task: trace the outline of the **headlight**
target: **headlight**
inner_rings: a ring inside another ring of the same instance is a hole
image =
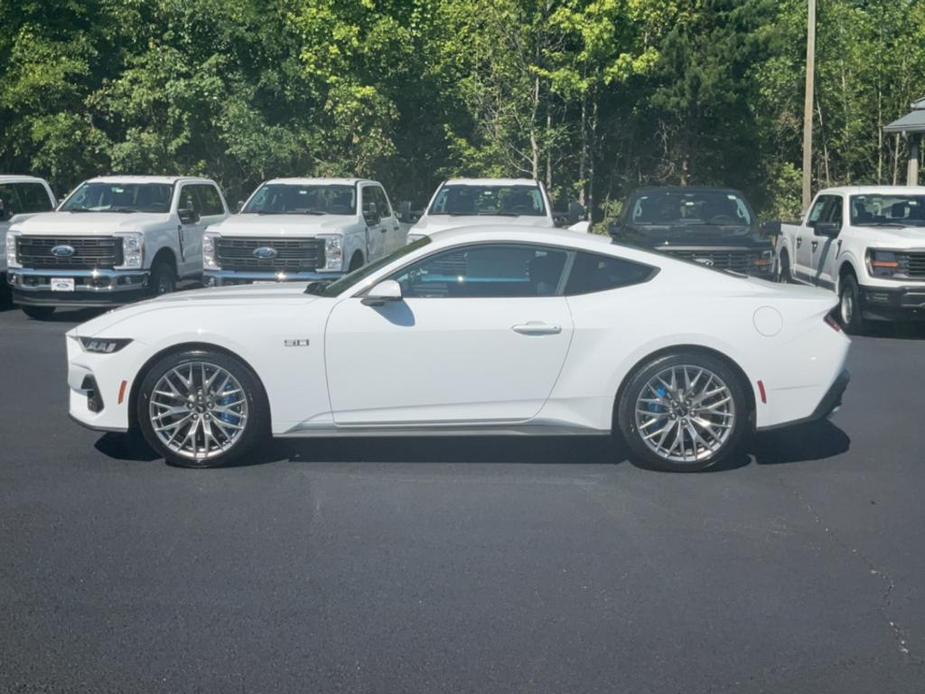
[[[8,268],[20,268],[21,266],[17,261],[16,240],[19,234],[7,233],[5,241],[5,245],[6,263]]]
[[[327,236],[323,237],[325,241],[325,264],[323,268],[319,268],[319,271],[339,271],[343,269],[343,236]]]
[[[757,269],[766,271],[770,271],[773,265],[774,255],[774,250],[766,250],[759,253],[761,254],[752,261]]]
[[[207,232],[203,235],[202,244],[202,248],[203,266],[205,270],[219,270],[221,269],[216,257],[215,239],[219,234],[212,232]]]
[[[117,235],[122,239],[123,245],[123,264],[117,267],[123,269],[143,268],[144,247],[144,235],[140,232],[130,232]]]
[[[84,337],[79,337],[78,339],[84,351],[93,353],[106,354],[117,352],[133,341],[129,339],[96,338]]]
[[[872,277],[891,278],[902,273],[902,268],[895,253],[891,251],[869,250],[867,254],[867,259],[868,269]]]

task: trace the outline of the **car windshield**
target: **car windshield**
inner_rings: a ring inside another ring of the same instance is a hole
[[[133,213],[137,212],[158,213],[169,213],[174,186],[166,183],[94,182],[82,183],[60,208],[64,212],[104,212]]]
[[[356,215],[356,187],[352,185],[309,185],[272,183],[263,185],[254,193],[241,212],[248,214],[280,214],[297,215],[301,214],[318,215]]]
[[[428,215],[473,216],[546,216],[546,208],[541,191],[537,185],[472,185],[448,184],[441,188],[428,211]]]
[[[631,201],[630,223],[639,226],[656,225],[660,226],[693,227],[705,225],[718,225],[749,226],[752,221],[748,206],[740,196],[730,191],[684,191],[666,190],[664,191],[649,191],[639,195]]]
[[[331,283],[317,282],[310,282],[304,293],[327,297],[335,297],[352,287],[395,260],[404,256],[430,243],[430,237],[424,237],[416,241],[401,247],[390,254],[382,258],[345,275],[337,281]]]
[[[856,226],[891,226],[896,227],[925,226],[925,196],[919,195],[887,194],[851,195],[851,225]]]

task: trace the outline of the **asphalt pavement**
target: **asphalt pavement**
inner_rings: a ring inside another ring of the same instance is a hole
[[[609,439],[535,439],[509,438],[341,440],[270,444],[251,465],[201,472],[171,468],[118,435],[88,432],[67,419],[63,332],[88,314],[65,313],[41,323],[8,309],[0,321],[0,692],[652,692],[919,693],[925,690],[925,329],[886,330],[854,341],[849,366],[854,376],[842,409],[832,420],[758,437],[751,456],[715,472],[692,475],[664,474],[636,468]]]

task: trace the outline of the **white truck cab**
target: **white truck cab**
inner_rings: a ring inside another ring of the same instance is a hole
[[[31,176],[11,175],[0,175],[0,248],[5,248],[5,238],[10,227],[15,223],[20,222],[35,214],[53,210],[57,203],[50,185],[43,179]],[[6,253],[0,254],[0,275],[5,275],[7,268]],[[5,286],[5,280],[0,276],[0,280]]]
[[[281,178],[267,181],[257,188],[238,213],[208,229],[204,238],[203,270],[206,284],[212,286],[257,282],[333,280],[345,273],[386,255],[404,244],[404,233],[382,185],[376,181],[354,178]]]
[[[441,230],[458,227],[496,225],[511,225],[548,228],[556,226],[549,198],[542,182],[530,179],[471,178],[449,179],[440,185],[432,197],[424,213],[408,233],[408,243]]]
[[[831,289],[839,293],[839,319],[849,332],[862,332],[870,320],[925,320],[925,187],[894,186],[830,187],[819,192],[799,224],[781,224],[777,253],[782,280],[813,284]]]
[[[216,182],[203,178],[155,176],[113,176],[90,179],[81,184],[63,201],[56,211],[37,215],[13,224],[5,240],[9,280],[14,302],[33,318],[49,316],[57,307],[94,307],[120,305],[146,296],[174,291],[178,279],[200,279],[202,271],[202,236],[205,228],[224,219],[230,211]]]

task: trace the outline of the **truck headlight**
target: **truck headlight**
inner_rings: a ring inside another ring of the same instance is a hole
[[[872,277],[891,278],[902,273],[902,268],[895,253],[891,251],[872,250],[868,250],[867,259],[868,269]]]
[[[139,269],[143,267],[144,253],[144,235],[140,232],[129,232],[116,235],[122,239],[123,247],[123,264],[117,267],[123,269]]]
[[[203,269],[208,270],[219,270],[221,269],[216,256],[216,247],[215,240],[218,234],[213,232],[207,232],[203,235],[202,244]]]
[[[319,271],[341,271],[343,268],[343,236],[327,236],[320,238],[324,238],[325,244],[325,264],[323,268],[319,268]]]
[[[19,268],[22,266],[18,263],[16,245],[16,239],[18,238],[18,234],[10,232],[6,234],[5,243],[5,247],[6,263],[8,268]]]
[[[129,339],[95,338],[85,337],[79,337],[78,340],[83,350],[87,352],[102,354],[110,354],[119,351],[133,341]]]

